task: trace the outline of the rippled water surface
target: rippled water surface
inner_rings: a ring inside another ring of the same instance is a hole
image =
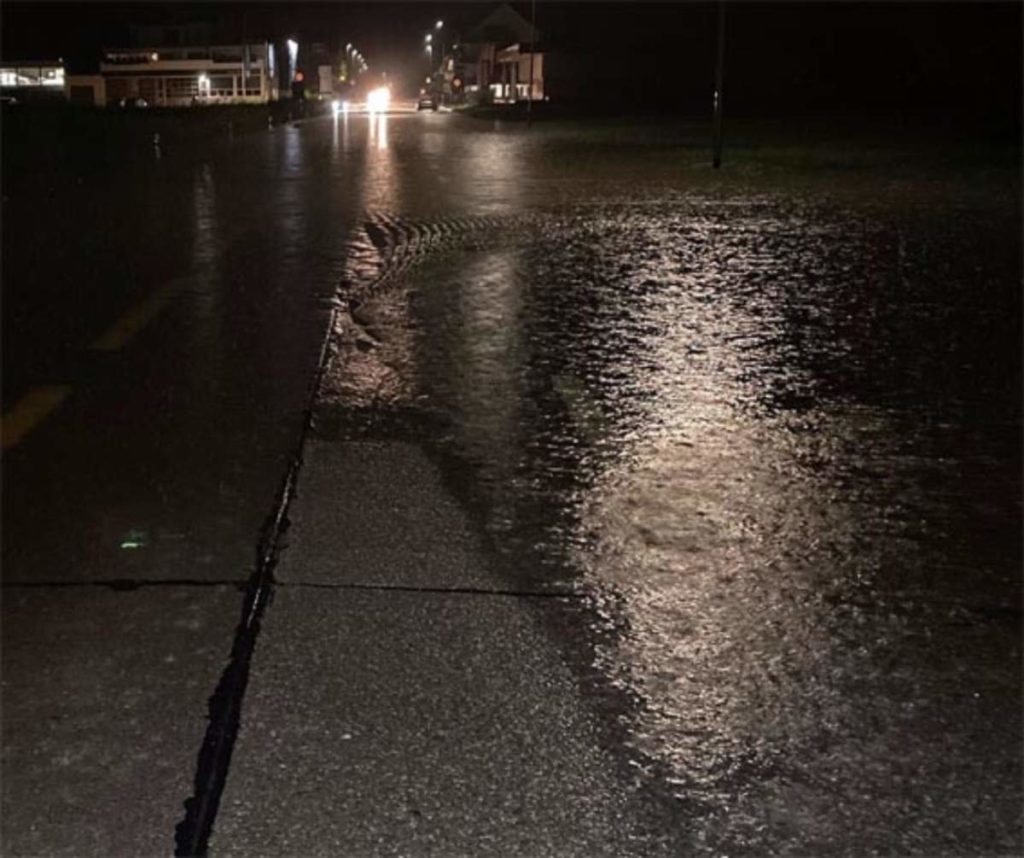
[[[561,171],[572,145],[551,140],[538,166],[522,165],[522,183],[485,185],[474,193],[506,202],[461,218],[372,215],[353,247],[351,272],[325,404],[351,426],[416,427],[459,470],[496,546],[521,584],[583,594],[582,618],[592,637],[581,675],[620,722],[632,766],[681,810],[698,852],[1000,853],[1020,846],[1020,213],[978,193],[873,176],[792,189],[772,181],[689,187],[628,146],[576,186]]]

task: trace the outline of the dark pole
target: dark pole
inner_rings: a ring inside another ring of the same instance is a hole
[[[536,31],[535,27],[536,15],[536,0],[532,0],[531,5],[531,29],[530,52],[530,65],[528,89],[527,127],[531,127],[532,123],[532,110],[534,75],[534,60]]]
[[[713,169],[720,169],[722,156],[722,123],[725,31],[725,0],[718,0],[718,18],[717,51],[714,94],[713,143]]]
[[[242,23],[242,90],[243,102],[247,95],[250,61],[248,40],[247,33],[247,10],[243,8]]]

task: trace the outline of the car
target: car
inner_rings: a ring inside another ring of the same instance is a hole
[[[137,96],[121,98],[119,102],[119,107],[123,109],[142,109],[148,107],[148,103],[145,98]]]
[[[428,109],[434,111],[438,111],[438,102],[435,96],[430,94],[421,94],[417,103],[417,111]]]

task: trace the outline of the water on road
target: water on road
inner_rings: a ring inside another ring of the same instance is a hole
[[[124,383],[112,386],[93,357],[77,372],[101,397],[76,399],[75,421],[58,412],[12,458],[5,490],[5,575],[16,580],[107,577],[236,579],[243,572],[297,427],[329,305],[337,304],[333,362],[319,395],[315,428],[320,438],[389,437],[422,441],[486,533],[513,590],[565,594],[564,609],[546,622],[627,771],[699,854],[1008,854],[1021,849],[1020,474],[1020,172],[919,160],[913,147],[805,168],[750,149],[727,154],[723,173],[710,172],[703,138],[680,126],[485,123],[434,114],[324,119],[236,140],[208,154],[147,152],[95,187],[122,225],[49,256],[5,229],[5,302],[19,322],[4,351],[13,396],[74,363],[107,312],[164,280],[185,278],[123,363]],[[55,314],[56,280],[82,266],[99,246],[94,295],[75,292]],[[164,541],[126,559],[121,536],[136,526]],[[93,413],[119,415],[100,445],[83,428]],[[29,348],[54,326],[60,335],[56,358]]]
[[[582,680],[617,728],[631,764],[687,817],[697,851],[883,852],[1012,851],[1020,837],[1020,298],[1019,219],[1001,203],[951,179],[827,175],[802,188],[735,174],[717,184],[701,174],[666,176],[665,152],[644,137],[571,141],[542,131],[472,141],[491,163],[471,191],[480,221],[383,208],[371,214],[353,250],[339,348],[320,418],[334,432],[420,433],[443,457],[520,585],[581,593],[586,643],[576,654]],[[560,158],[575,145],[589,165],[575,185]]]

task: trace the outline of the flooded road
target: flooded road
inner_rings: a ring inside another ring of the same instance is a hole
[[[326,437],[419,437],[435,447],[520,586],[583,593],[587,644],[574,654],[582,680],[621,730],[629,762],[675,802],[697,853],[1003,853],[1020,844],[1020,271],[1018,219],[994,201],[955,199],[967,190],[920,185],[895,192],[876,176],[857,188],[842,176],[799,190],[686,181],[621,188],[616,170],[658,168],[639,151],[565,202],[526,181],[513,190],[505,219],[469,225],[436,220],[370,219],[350,278],[352,315],[337,332],[341,351],[319,417]],[[531,144],[550,157],[558,142],[546,140]],[[516,166],[531,179],[532,155]],[[410,274],[406,257],[425,257]]]
[[[338,305],[333,360],[316,404],[317,440],[400,439],[422,443],[487,536],[511,589],[566,595],[562,609],[544,619],[623,767],[695,854],[1009,854],[1021,849],[1021,236],[1019,172],[916,162],[913,155],[800,169],[755,151],[739,152],[719,176],[708,170],[702,138],[679,126],[497,125],[442,115],[331,118],[237,140],[197,163],[190,154],[145,155],[133,167],[148,193],[120,198],[117,180],[102,191],[128,207],[103,271],[130,270],[84,314],[60,314],[60,356],[44,359],[27,345],[45,326],[45,306],[26,291],[12,370],[19,393],[72,365],[83,391],[17,448],[5,468],[5,578],[9,581],[240,580],[291,447],[331,305]],[[180,283],[122,359],[119,380],[87,352],[102,317],[170,279]],[[81,265],[88,252],[71,250],[65,263],[34,257],[51,275]],[[125,533],[149,533],[146,552],[123,551]],[[140,224],[141,199],[157,223]],[[114,431],[91,429],[115,414]],[[32,267],[15,252],[16,272]]]

